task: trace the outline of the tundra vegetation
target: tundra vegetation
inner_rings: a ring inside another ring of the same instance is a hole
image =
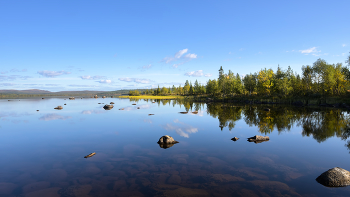
[[[221,98],[247,97],[254,98],[273,98],[282,99],[300,97],[316,98],[327,97],[341,97],[349,94],[350,80],[350,54],[346,60],[346,66],[341,63],[331,64],[322,59],[318,59],[311,65],[301,66],[301,74],[298,74],[289,67],[284,71],[279,65],[276,71],[265,68],[259,71],[242,76],[230,70],[226,73],[220,66],[218,78],[213,80],[208,80],[205,85],[200,83],[196,80],[193,84],[187,80],[182,88],[181,84],[180,86],[165,87],[146,90],[142,92],[135,90],[129,92],[130,96],[146,95],[163,96],[169,95],[192,96],[201,96]]]

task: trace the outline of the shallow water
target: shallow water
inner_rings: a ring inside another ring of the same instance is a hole
[[[175,101],[158,101],[154,103],[146,100],[133,101],[115,98],[97,99],[87,98],[72,100],[60,98],[46,99],[22,99],[0,100],[0,148],[2,152],[0,163],[0,196],[153,196],[350,196],[350,187],[328,188],[316,182],[316,177],[330,168],[339,167],[349,170],[350,157],[347,145],[349,115],[336,109],[310,109],[281,106],[239,106],[227,104],[180,103]],[[162,135],[169,135],[180,142],[167,149],[162,148],[156,143]],[[256,144],[245,139],[255,135],[266,135],[270,137],[269,141]],[[104,110],[102,105],[114,102],[114,109]],[[88,159],[83,157],[93,152],[97,153]],[[241,139],[235,142],[230,139],[236,136]],[[63,110],[54,110],[59,105],[63,106]],[[271,108],[270,113],[262,110],[267,107]],[[189,114],[178,113],[189,110]],[[191,111],[199,111],[192,115]]]

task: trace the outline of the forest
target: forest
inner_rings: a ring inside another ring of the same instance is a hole
[[[141,91],[136,90],[130,91],[128,95],[135,96],[142,94],[151,95],[168,95],[172,94],[179,95],[202,95],[218,97],[229,97],[241,95],[249,96],[254,95],[266,97],[288,98],[295,97],[309,97],[332,96],[341,96],[345,95],[349,92],[350,84],[350,54],[346,60],[346,66],[341,63],[333,64],[328,63],[323,59],[318,59],[311,65],[302,66],[301,70],[301,74],[298,74],[289,67],[284,71],[279,65],[276,71],[265,68],[259,71],[242,76],[230,70],[225,73],[223,68],[220,66],[218,78],[213,80],[208,80],[205,84],[201,84],[196,80],[193,84],[187,80],[183,86],[179,86],[165,87]]]

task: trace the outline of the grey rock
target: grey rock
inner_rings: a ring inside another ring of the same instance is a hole
[[[174,140],[171,136],[166,135],[164,136],[163,136],[159,139],[158,144],[172,144],[179,143],[179,142]]]
[[[350,185],[350,172],[346,170],[339,167],[337,167],[330,169],[323,173],[318,177],[317,176],[316,181],[325,186],[330,187],[341,187],[345,186]]]

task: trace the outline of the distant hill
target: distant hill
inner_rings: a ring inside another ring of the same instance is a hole
[[[27,90],[0,90],[0,98],[13,98],[34,97],[43,97],[68,96],[82,96],[89,97],[94,95],[103,96],[115,96],[126,95],[128,94],[130,90],[126,90],[108,91],[91,91],[87,90],[81,91],[68,91],[52,92],[45,90],[34,89],[31,89]],[[139,89],[139,91],[143,91],[146,89]]]

